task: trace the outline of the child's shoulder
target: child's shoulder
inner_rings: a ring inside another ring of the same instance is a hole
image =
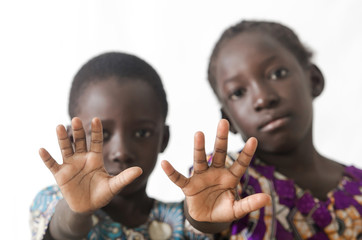
[[[63,198],[60,189],[57,185],[52,185],[44,188],[38,192],[33,201],[31,206],[31,210],[35,210],[36,209],[45,211],[48,206],[51,202],[56,202]]]
[[[31,204],[30,209],[30,226],[32,234],[32,239],[43,239],[49,224],[51,218],[54,212],[56,204],[63,198],[60,190],[57,185],[53,185],[46,187],[39,191]]]
[[[38,192],[38,195],[52,195],[57,194],[55,195],[61,194],[61,193],[60,189],[58,185],[51,185],[46,187],[45,187]]]
[[[354,179],[354,180],[361,181],[361,186],[362,184],[362,169],[360,169],[352,165],[350,166],[345,167],[345,174]]]
[[[177,202],[164,202],[159,200],[155,200],[153,209],[152,210],[151,215],[152,215],[157,219],[161,218],[168,219],[177,219],[181,222],[184,216],[183,207],[183,201]]]

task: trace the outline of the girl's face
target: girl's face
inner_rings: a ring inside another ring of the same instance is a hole
[[[158,98],[154,90],[145,82],[141,80],[126,81],[120,85],[115,78],[109,78],[108,80],[89,84],[79,98],[78,108],[79,116],[83,123],[87,136],[88,146],[89,146],[91,130],[90,126],[92,118],[98,117],[102,120],[104,141],[103,150],[104,165],[110,175],[116,175],[127,168],[134,166],[138,166],[142,168],[143,174],[132,183],[123,189],[120,194],[125,195],[130,194],[146,187],[148,178],[154,167],[157,161],[158,153],[163,151],[167,145],[168,139],[168,129],[165,125]]]
[[[311,78],[308,70],[303,69],[293,54],[275,40],[266,34],[249,32],[240,34],[231,39],[224,42],[217,57],[215,66],[216,88],[218,96],[222,104],[222,109],[236,131],[241,134],[244,140],[252,136],[256,137],[259,141],[259,150],[269,152],[280,153],[290,151],[311,132],[313,115],[312,103],[313,99]]]

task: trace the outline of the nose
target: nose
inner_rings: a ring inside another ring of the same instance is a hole
[[[110,146],[111,149],[109,157],[110,161],[120,163],[128,163],[132,162],[134,158],[132,154],[131,148],[131,144],[127,140],[121,133],[117,133],[119,134],[116,134],[112,137]]]
[[[267,109],[275,107],[279,104],[280,100],[280,98],[276,91],[271,87],[269,83],[261,82],[256,82],[253,87],[254,93],[253,106],[255,110],[256,111],[260,111],[264,109]]]

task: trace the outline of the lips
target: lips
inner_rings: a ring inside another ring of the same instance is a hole
[[[116,167],[110,168],[113,170],[111,171],[107,171],[109,175],[114,176],[116,176],[127,168],[129,167],[125,166],[124,168],[120,168]]]
[[[108,172],[109,175],[111,176],[115,176],[119,174],[119,173]]]
[[[285,115],[284,116],[280,116],[274,117],[271,116],[260,125],[259,130],[262,132],[270,132],[278,129],[286,125],[287,125],[290,120],[290,117]]]

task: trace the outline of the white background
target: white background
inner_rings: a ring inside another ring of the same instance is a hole
[[[60,161],[55,131],[56,124],[69,124],[67,109],[69,89],[72,77],[82,64],[90,58],[106,51],[123,51],[138,55],[156,68],[163,80],[168,96],[170,112],[167,120],[171,127],[171,137],[168,149],[159,159],[168,159],[179,170],[185,174],[192,161],[193,135],[198,129],[205,132],[208,152],[212,150],[216,127],[219,117],[218,104],[206,80],[206,68],[211,50],[223,30],[242,19],[275,20],[290,26],[315,53],[315,61],[324,73],[326,80],[325,92],[315,102],[314,134],[316,146],[321,153],[345,164],[352,164],[362,168],[362,106],[362,2],[357,0],[297,1],[256,0],[220,1],[168,1],[23,1],[1,1],[0,6],[0,86],[1,122],[0,221],[0,239],[29,239],[28,210],[32,200],[39,190],[55,181],[38,156],[38,148],[45,147]],[[148,193],[161,200],[176,201],[183,199],[181,191],[172,185],[162,171],[158,164],[149,182]],[[236,135],[231,137],[229,150],[239,150],[243,144]]]

